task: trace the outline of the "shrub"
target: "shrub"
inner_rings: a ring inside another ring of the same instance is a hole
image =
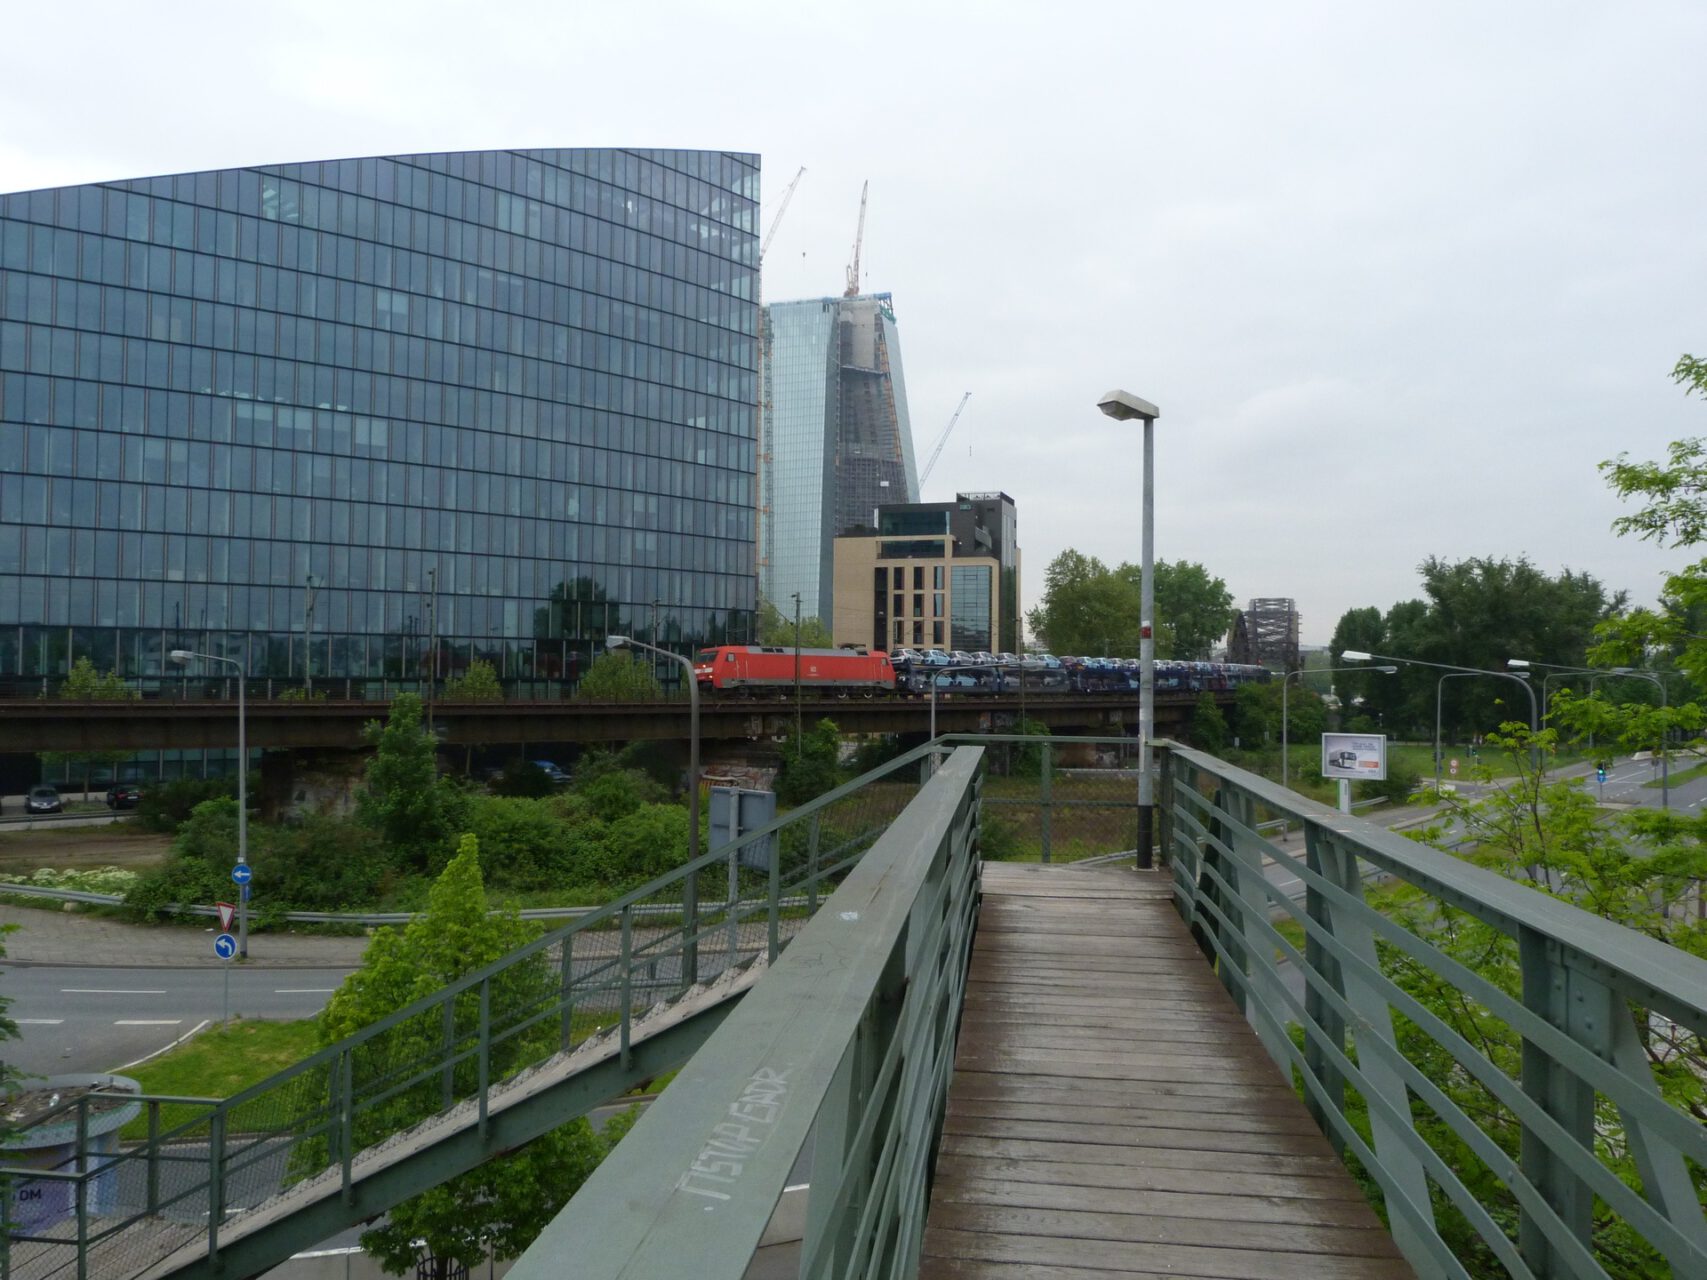
[[[211,799],[235,796],[235,780],[226,778],[203,779],[181,778],[155,786],[145,786],[137,810],[139,820],[146,829],[162,832],[176,832],[199,804]]]
[[[237,805],[234,798],[223,797],[202,801],[181,825],[165,864],[142,875],[125,894],[125,905],[149,919],[157,918],[166,907],[210,903],[226,898],[235,888],[229,877],[237,846]]]
[[[492,781],[491,790],[495,796],[519,798],[543,798],[555,792],[555,785],[547,774],[531,762],[523,760],[513,760],[505,766],[502,772]]]
[[[630,769],[615,769],[595,774],[590,778],[578,778],[574,790],[586,803],[590,812],[601,821],[613,822],[648,805],[660,803],[670,798],[668,791],[643,773]]]
[[[603,843],[603,866],[600,878],[615,890],[643,883],[681,866],[686,862],[688,827],[685,810],[672,805],[649,805],[633,811],[610,824]]]
[[[359,825],[325,815],[315,814],[290,827],[260,829],[253,856],[256,899],[280,910],[333,910],[369,908],[382,895],[392,869],[384,852]]]
[[[557,880],[565,862],[564,853],[573,829],[543,799],[502,796],[475,797],[469,803],[464,822],[465,830],[477,837],[492,884],[521,889],[545,887]]]

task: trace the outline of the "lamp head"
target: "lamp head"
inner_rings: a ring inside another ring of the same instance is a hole
[[[1343,660],[1359,662],[1364,662],[1371,661],[1373,656],[1369,652],[1349,651],[1342,651],[1341,656]]]
[[[1159,409],[1153,403],[1123,390],[1116,389],[1106,392],[1098,401],[1098,408],[1107,416],[1119,420],[1141,419],[1147,421],[1153,421],[1159,417]]]
[[[191,651],[180,649],[175,649],[170,651],[168,657],[171,662],[180,665],[187,665],[195,655]]]
[[[1384,674],[1394,674],[1398,672],[1398,667],[1393,665],[1385,665],[1377,667],[1371,669]]]
[[[605,643],[607,650],[613,650],[629,645],[629,638],[625,636],[615,635],[607,635]]]
[[[1506,662],[1506,667],[1524,669],[1529,668],[1531,664],[1529,660],[1517,658],[1508,658]]]

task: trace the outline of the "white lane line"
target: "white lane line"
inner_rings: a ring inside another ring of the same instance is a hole
[[[63,1023],[64,1019],[50,1018],[18,1018],[14,1020],[17,1025],[59,1025]]]
[[[168,993],[163,989],[101,989],[68,988],[60,990],[62,994],[112,994],[135,995],[162,995]]]
[[[273,994],[329,994],[334,992],[336,988],[296,988],[292,989],[275,989]]]
[[[178,1046],[210,1025],[212,1019],[204,1019],[194,1027],[167,1044],[138,1058],[114,1068],[114,1072],[121,1072],[146,1062]]]
[[[174,1026],[181,1025],[183,1019],[173,1019],[171,1020],[116,1020],[113,1025],[118,1026]]]

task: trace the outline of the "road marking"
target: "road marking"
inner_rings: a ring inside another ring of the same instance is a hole
[[[138,1058],[114,1068],[114,1072],[121,1072],[146,1062],[178,1046],[210,1025],[212,1019],[205,1019],[169,1043]]]
[[[334,992],[336,988],[297,988],[293,989],[275,989],[273,994],[329,994]]]
[[[173,1019],[171,1020],[116,1020],[113,1025],[118,1026],[174,1026],[181,1025],[183,1019]]]
[[[163,989],[95,989],[70,988],[61,990],[61,994],[113,994],[136,995],[162,995],[168,993]]]
[[[49,1019],[27,1018],[18,1018],[14,1020],[17,1025],[58,1025],[62,1024],[64,1020],[55,1018]]]

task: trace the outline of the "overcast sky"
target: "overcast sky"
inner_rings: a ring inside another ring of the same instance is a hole
[[[1157,403],[1157,556],[1203,562],[1237,597],[1296,597],[1307,642],[1324,642],[1345,609],[1415,597],[1424,557],[1527,556],[1551,573],[1570,565],[1651,602],[1663,571],[1687,558],[1610,534],[1618,507],[1595,467],[1619,451],[1652,458],[1674,437],[1707,433],[1707,403],[1686,399],[1667,377],[1680,352],[1707,354],[1706,3],[1655,2],[1077,4],[815,3],[275,3],[11,5],[0,55],[0,190],[335,156],[465,149],[588,146],[723,148],[763,154],[765,227],[799,166],[808,168],[765,263],[767,300],[840,293],[864,181],[870,179],[863,286],[894,294],[920,464],[966,390],[974,394],[924,494],[1003,488],[1017,499],[1029,603],[1060,549],[1136,561],[1139,547],[1139,434],[1097,414],[1099,393],[1122,386]]]

